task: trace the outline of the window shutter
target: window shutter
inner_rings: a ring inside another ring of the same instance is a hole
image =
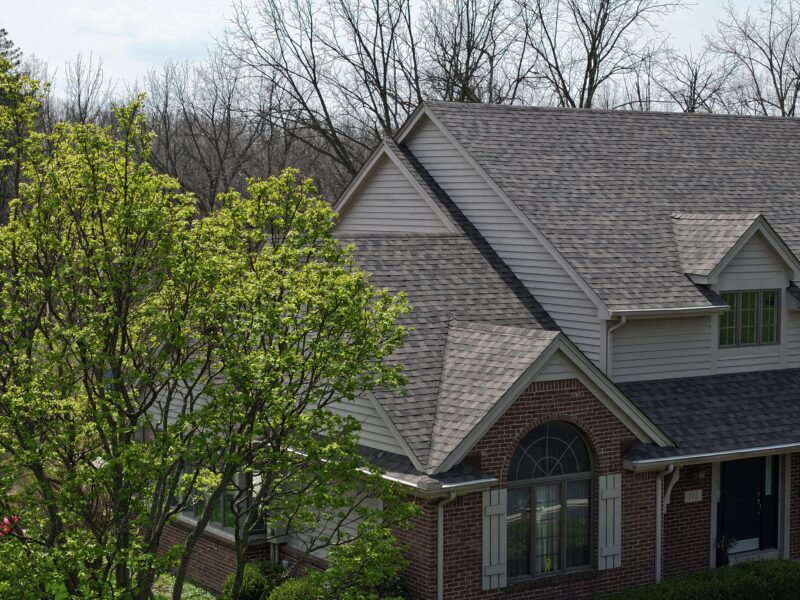
[[[598,569],[602,570],[621,567],[621,535],[622,531],[621,522],[622,517],[621,504],[621,473],[599,476],[599,508],[598,512],[599,526]]]
[[[483,492],[483,562],[483,590],[497,589],[507,586],[507,536],[507,489],[495,489]]]

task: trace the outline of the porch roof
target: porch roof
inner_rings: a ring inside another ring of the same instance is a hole
[[[675,448],[660,448],[643,444],[635,446],[626,456],[626,462],[635,467],[673,462],[704,462],[738,455],[775,453],[800,448],[800,369],[785,369],[675,379],[622,383],[617,386],[676,443]]]

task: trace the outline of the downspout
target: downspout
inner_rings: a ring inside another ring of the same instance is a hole
[[[456,491],[451,491],[449,497],[443,499],[437,503],[437,600],[443,600],[444,594],[444,506],[454,501],[456,497]]]
[[[669,465],[665,470],[656,476],[656,531],[655,554],[655,581],[659,583],[662,579],[662,546],[663,518],[670,500],[671,492],[679,477],[680,472],[680,468],[676,469],[674,465]],[[665,494],[663,492],[663,479],[668,475],[672,475]]]
[[[627,316],[621,316],[619,321],[607,330],[606,341],[605,366],[605,372],[606,376],[611,377],[611,372],[612,358],[611,353],[613,350],[613,344],[611,336],[612,336],[613,332],[622,327],[627,323]]]

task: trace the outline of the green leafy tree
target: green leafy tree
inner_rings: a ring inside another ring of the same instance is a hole
[[[113,126],[62,124],[49,136],[33,135],[28,142],[17,199],[10,203],[9,223],[0,229],[0,443],[4,510],[19,515],[24,526],[4,549],[33,564],[35,597],[149,598],[156,573],[178,565],[178,591],[194,544],[211,517],[208,508],[200,517],[185,548],[177,548],[162,557],[158,552],[164,527],[181,512],[203,499],[208,507],[238,480],[253,479],[252,459],[269,463],[258,472],[281,483],[262,484],[303,506],[321,496],[300,485],[299,466],[319,468],[312,481],[333,481],[362,464],[355,447],[356,424],[326,410],[334,399],[347,400],[377,385],[396,385],[401,375],[382,360],[402,341],[403,330],[394,323],[405,302],[375,289],[332,235],[332,212],[311,186],[292,170],[265,182],[251,182],[247,196],[231,195],[214,218],[199,219],[194,198],[180,193],[177,181],[154,172],[147,158],[152,142],[137,102],[116,111]]]
[[[365,509],[363,499],[369,494],[387,496],[386,510],[379,511],[389,522],[402,517],[401,503],[388,501],[391,494],[378,475],[358,453],[358,422],[337,415],[331,408],[335,403],[351,401],[359,394],[379,386],[395,386],[403,382],[399,371],[382,360],[402,342],[404,331],[395,321],[406,308],[404,300],[374,289],[367,274],[356,268],[351,247],[342,246],[333,236],[334,213],[309,180],[300,180],[296,171],[288,169],[279,177],[250,182],[246,195],[233,192],[220,197],[221,208],[200,224],[218,250],[212,270],[220,282],[213,290],[211,323],[216,336],[208,338],[214,361],[223,366],[223,381],[209,392],[213,400],[204,410],[203,421],[214,424],[217,435],[210,439],[209,455],[223,458],[218,464],[205,460],[218,483],[211,493],[212,499],[232,490],[237,570],[230,595],[237,599],[246,560],[247,542],[251,532],[263,520],[290,528],[331,521],[335,534],[316,539],[319,545],[334,545],[343,540],[336,524]],[[190,555],[202,528],[188,538],[187,551],[178,570],[173,598],[179,599]],[[210,503],[199,518],[202,524],[210,517]]]
[[[44,89],[41,84],[16,68],[18,53],[4,35],[4,30],[0,29],[0,223],[5,223],[8,217],[8,205],[11,199],[18,196],[22,179],[23,165],[30,150],[30,136],[34,128],[43,96]]]

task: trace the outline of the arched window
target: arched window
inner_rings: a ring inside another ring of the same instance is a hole
[[[581,434],[572,426],[563,422],[551,422],[535,428],[522,439],[511,461],[508,477],[508,573],[509,577],[543,574],[589,566],[590,561],[591,507],[591,462],[588,449]]]

